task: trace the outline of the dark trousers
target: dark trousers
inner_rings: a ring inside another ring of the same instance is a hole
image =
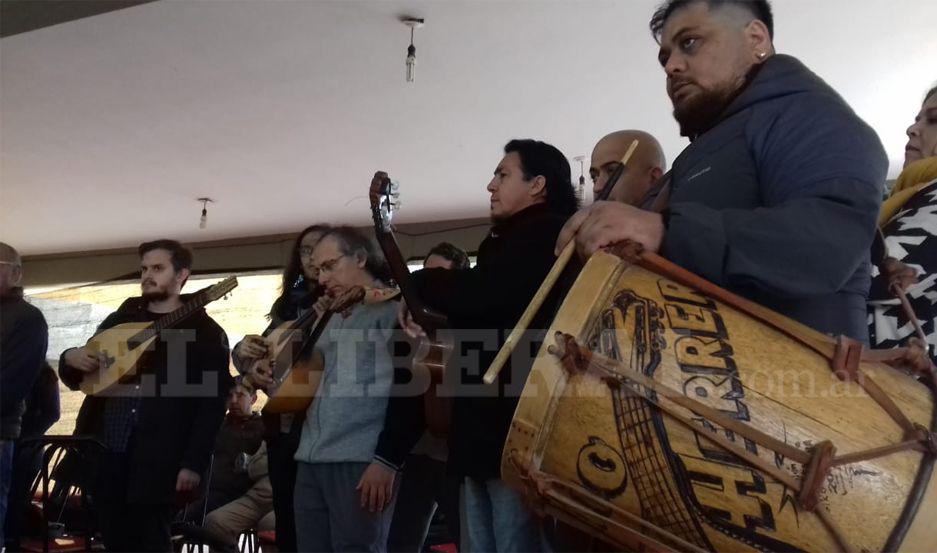
[[[424,545],[437,507],[442,510],[450,539],[454,543],[459,544],[459,478],[446,476],[446,463],[431,458],[425,455],[411,455],[407,459],[403,470],[395,509],[388,540],[388,550],[397,553],[417,553],[424,550]]]
[[[109,453],[103,455],[94,487],[94,506],[98,529],[100,527],[107,551],[125,551],[172,552],[170,528],[175,509],[172,504],[129,502],[127,493],[128,487],[128,455]]]
[[[5,539],[9,551],[19,550],[19,541],[22,534],[22,526],[24,522],[24,515],[31,500],[31,487],[41,469],[43,449],[41,442],[34,441],[26,443],[17,442],[13,457],[12,478],[8,498],[8,508],[4,524],[5,528]]]
[[[300,438],[292,434],[278,433],[267,437],[268,470],[273,496],[273,506],[275,514],[275,523],[276,543],[278,551],[286,553],[295,553],[297,549],[295,520],[293,504],[297,465],[294,456]]]

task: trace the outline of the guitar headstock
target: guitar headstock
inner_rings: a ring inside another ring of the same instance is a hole
[[[369,191],[369,198],[376,231],[381,232],[390,232],[393,214],[399,207],[399,187],[397,183],[391,180],[386,172],[382,171],[377,171],[372,180]]]
[[[238,285],[237,279],[235,276],[231,276],[211,286],[205,290],[205,294],[209,301],[213,301],[225,296]]]
[[[362,301],[365,296],[365,289],[360,286],[355,286],[348,289],[336,297],[332,299],[329,310],[333,312],[340,312],[346,310],[351,306]]]

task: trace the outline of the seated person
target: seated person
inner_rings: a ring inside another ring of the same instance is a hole
[[[261,532],[275,530],[275,517],[273,507],[273,494],[268,471],[268,463],[266,443],[262,443],[256,453],[249,457],[243,456],[247,460],[242,464],[244,472],[251,480],[253,484],[244,495],[208,513],[200,531],[201,538],[214,550],[234,552],[238,550],[238,536],[251,529]]]
[[[252,487],[253,482],[246,472],[237,468],[237,459],[244,453],[252,455],[258,451],[263,440],[264,427],[260,415],[252,411],[252,407],[257,398],[257,393],[238,380],[237,384],[230,391],[227,405],[228,411],[216,438],[210,475],[205,496],[200,500],[187,505],[184,518],[191,520],[203,511],[207,513],[244,495]]]

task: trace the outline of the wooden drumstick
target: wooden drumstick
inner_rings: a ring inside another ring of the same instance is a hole
[[[575,240],[571,240],[560,254],[513,330],[509,335],[483,377],[486,384],[492,384],[497,378],[504,364],[512,353],[522,333],[526,331],[548,295],[564,270],[575,251]],[[621,160],[621,164],[612,176],[596,199],[604,200],[608,197],[622,175],[627,164],[639,144],[639,140],[634,140]]]

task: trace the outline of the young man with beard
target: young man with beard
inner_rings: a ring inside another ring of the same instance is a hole
[[[226,334],[201,308],[172,329],[164,330],[140,366],[135,377],[114,394],[88,396],[82,406],[83,420],[92,426],[106,449],[91,475],[93,502],[97,520],[108,551],[171,551],[170,523],[178,503],[195,492],[207,471],[216,435],[224,417],[227,394],[234,382],[228,371],[228,344]],[[129,298],[98,327],[98,332],[126,322],[151,322],[181,307],[188,297],[179,294],[191,272],[192,254],[175,240],[158,240],[140,245],[142,297]],[[65,350],[60,359],[60,377],[69,388],[78,389],[83,378],[101,368],[103,362],[87,346]]]
[[[512,140],[504,147],[504,153],[487,188],[491,195],[490,210],[493,227],[478,249],[477,265],[467,270],[423,269],[412,276],[423,301],[447,316],[457,342],[458,365],[448,368],[458,372],[443,379],[457,382],[449,441],[448,472],[462,480],[460,508],[462,520],[461,552],[495,551],[541,551],[544,547],[540,523],[518,494],[500,480],[500,461],[504,442],[534,357],[515,354],[500,373],[498,382],[488,387],[481,379],[508,333],[512,330],[554,263],[553,244],[564,222],[577,208],[566,157],[554,146],[535,140]],[[524,339],[539,341],[561,297],[558,286],[530,325],[533,332]],[[378,454],[397,464],[410,448],[394,446],[395,440],[383,435]],[[401,323],[410,334],[420,334],[406,312],[401,312]]]
[[[669,0],[655,13],[650,26],[660,45],[659,60],[667,76],[667,88],[681,132],[692,142],[673,163],[667,208],[661,214],[611,202],[599,202],[573,216],[557,241],[558,250],[575,238],[579,252],[584,257],[609,244],[630,239],[713,282],[823,332],[867,341],[864,303],[870,280],[870,249],[888,162],[878,137],[829,86],[793,57],[774,53],[772,14],[767,0]]]

